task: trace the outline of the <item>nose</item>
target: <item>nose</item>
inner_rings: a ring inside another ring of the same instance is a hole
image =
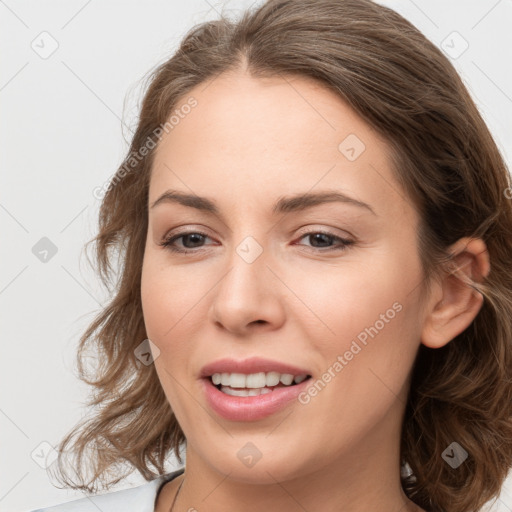
[[[285,320],[285,311],[283,299],[280,295],[283,291],[283,285],[275,275],[275,270],[268,267],[269,260],[265,250],[253,261],[244,254],[238,253],[234,250],[228,263],[228,268],[218,284],[212,291],[214,295],[210,309],[210,319],[216,326],[238,335],[245,335],[255,332],[269,331],[280,328]]]

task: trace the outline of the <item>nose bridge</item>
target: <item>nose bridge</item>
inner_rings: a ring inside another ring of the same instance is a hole
[[[219,283],[214,298],[212,308],[214,321],[233,331],[241,331],[249,324],[253,322],[264,322],[276,325],[282,321],[283,313],[283,306],[278,296],[279,292],[272,274],[267,267],[269,260],[270,252],[268,243],[261,243],[253,236],[247,235],[237,244],[233,244],[226,261],[227,272]]]
[[[244,237],[241,242],[232,246],[231,253],[228,257],[228,263],[229,272],[225,277],[221,283],[223,292],[226,298],[239,303],[240,307],[246,307],[253,303],[261,302],[262,297],[265,293],[264,289],[268,284],[265,274],[267,270],[266,265],[268,262],[268,251],[253,236],[249,235]]]

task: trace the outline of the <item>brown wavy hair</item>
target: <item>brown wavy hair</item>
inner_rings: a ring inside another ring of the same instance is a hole
[[[81,337],[77,354],[79,377],[93,388],[88,404],[93,410],[59,444],[58,477],[67,487],[95,492],[99,481],[108,488],[136,469],[147,481],[165,472],[166,457],[172,449],[181,463],[179,449],[186,440],[166,398],[153,365],[142,365],[133,352],[147,338],[141,306],[140,282],[148,220],[147,202],[154,147],[140,159],[132,160],[168,119],[179,100],[185,98],[194,87],[226,72],[244,69],[255,78],[294,75],[313,78],[338,94],[387,141],[393,157],[394,173],[422,218],[417,240],[427,289],[434,278],[454,272],[447,247],[463,237],[483,238],[490,254],[491,271],[482,282],[464,281],[484,296],[483,306],[470,326],[442,348],[431,349],[421,344],[415,359],[401,435],[401,461],[411,470],[400,475],[405,494],[422,508],[466,512],[480,509],[490,499],[497,496],[512,464],[512,237],[512,208],[507,192],[511,184],[507,167],[488,129],[457,72],[444,54],[401,15],[369,0],[271,0],[233,20],[224,17],[191,27],[174,54],[148,74],[140,115],[128,153],[103,197],[99,217],[99,233],[87,245],[94,242],[97,272],[113,297]],[[469,453],[469,457],[455,470],[440,455],[455,440]],[[66,472],[64,455],[74,456],[74,479]],[[92,368],[85,367],[92,355]]]

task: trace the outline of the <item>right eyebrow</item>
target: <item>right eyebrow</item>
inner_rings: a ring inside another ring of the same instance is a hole
[[[219,210],[212,200],[207,198],[174,190],[168,190],[160,196],[156,201],[154,201],[150,208],[152,209],[160,204],[167,203],[177,203],[182,205],[211,213],[219,216]]]

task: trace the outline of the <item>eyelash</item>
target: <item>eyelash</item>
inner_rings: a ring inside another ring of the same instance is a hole
[[[314,230],[302,234],[299,239],[316,234],[320,234],[327,235],[335,241],[338,241],[341,245],[341,247],[327,248],[318,248],[312,247],[311,249],[315,252],[320,252],[345,251],[347,248],[355,243],[354,241],[342,238],[327,231],[319,230]],[[172,252],[184,254],[195,253],[199,252],[199,250],[193,249],[179,249],[173,245],[175,241],[183,237],[191,234],[195,234],[210,238],[207,234],[199,231],[189,231],[175,235],[164,240],[159,245],[164,247],[168,250]],[[202,246],[196,249],[203,249]]]

